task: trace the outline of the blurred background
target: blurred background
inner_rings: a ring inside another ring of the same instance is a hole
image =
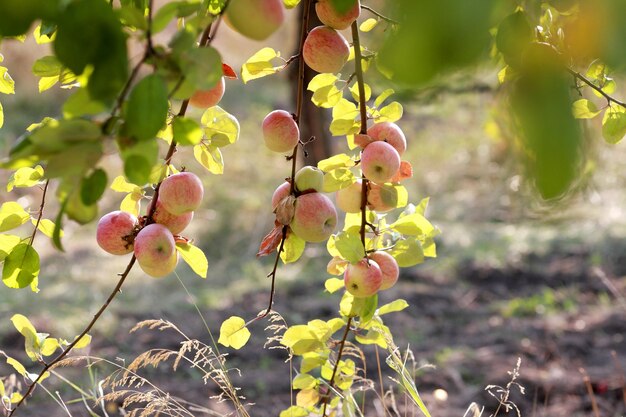
[[[496,409],[499,402],[484,389],[488,384],[506,386],[519,357],[521,361],[519,381],[526,394],[513,387],[510,398],[525,416],[589,416],[592,410],[591,388],[602,416],[621,416],[626,409],[624,374],[626,363],[626,210],[625,145],[608,145],[600,136],[598,123],[585,126],[585,158],[582,172],[569,193],[548,204],[535,191],[507,135],[497,66],[486,62],[468,71],[455,72],[422,88],[397,88],[395,98],[404,105],[404,116],[398,123],[408,138],[407,158],[413,165],[416,175],[406,182],[412,203],[431,197],[427,217],[443,231],[437,241],[438,257],[418,267],[403,269],[398,286],[381,294],[381,303],[403,297],[411,307],[387,318],[399,348],[412,350],[414,376],[433,416],[462,416],[472,401],[485,407],[485,416]],[[128,361],[148,348],[161,347],[177,348],[181,340],[178,334],[143,330],[129,335],[129,330],[141,319],[160,318],[174,322],[187,336],[208,342],[210,337],[198,314],[197,305],[214,335],[228,315],[251,318],[267,306],[272,259],[255,258],[261,238],[274,226],[270,203],[272,191],[289,175],[289,163],[263,146],[259,127],[264,116],[273,109],[294,109],[294,99],[289,71],[245,84],[229,79],[221,106],[241,122],[240,142],[224,149],[225,175],[213,176],[196,163],[189,149],[180,149],[173,162],[199,174],[205,185],[205,199],[186,235],[204,250],[209,260],[209,277],[203,281],[181,262],[175,275],[162,280],[152,280],[135,267],[122,292],[94,328],[90,355]],[[54,250],[46,237],[40,234],[34,243],[42,257],[41,293],[0,289],[0,350],[23,359],[23,337],[15,331],[9,319],[15,312],[28,316],[39,330],[67,339],[80,332],[111,290],[129,259],[106,254],[95,244],[95,223],[82,227],[68,220],[64,226],[65,254]],[[289,405],[289,368],[284,351],[263,349],[269,333],[261,322],[252,327],[252,342],[241,351],[228,351],[227,364],[242,371],[230,374],[251,406],[251,416],[274,416]],[[0,136],[3,157],[28,125],[46,116],[56,117],[68,92],[56,88],[40,95],[30,69],[35,59],[46,54],[47,45],[38,45],[30,38],[23,43],[4,41],[0,47],[19,94],[2,98],[6,120]],[[336,315],[339,296],[323,292],[328,255],[324,246],[310,244],[298,264],[279,267],[275,308],[289,324]],[[214,44],[228,64],[237,69],[259,48],[270,45],[289,58],[297,35],[297,13],[291,11],[288,24],[266,42],[252,43],[222,25]],[[229,407],[208,398],[216,392],[190,369],[175,373],[166,368],[148,372],[149,379],[173,394],[226,413]],[[64,375],[89,390],[111,369],[69,370]],[[32,189],[0,193],[0,203],[12,199],[36,211],[42,190]],[[66,415],[50,397],[39,391],[28,410],[31,415]],[[101,214],[116,209],[124,196],[109,190],[100,206]],[[51,386],[66,402],[81,396],[58,379]],[[111,179],[122,171],[115,154],[102,161]],[[398,391],[393,403],[401,416],[414,412]],[[392,84],[371,72],[375,95]],[[345,138],[330,137],[326,147],[346,150]],[[383,415],[379,400],[369,393],[373,404],[365,415]],[[330,117],[306,101],[307,110],[320,120]],[[53,218],[58,208],[50,198],[43,217]],[[83,403],[72,404],[73,415],[88,415]],[[626,97],[621,79],[614,96]],[[4,189],[10,173],[3,171],[0,186]],[[368,363],[375,370],[373,351],[367,351]],[[590,385],[584,385],[582,369],[590,376]],[[311,158],[324,154],[316,146]],[[1,364],[1,376],[11,371]],[[394,386],[385,374],[385,386]],[[111,406],[109,415],[121,415]]]

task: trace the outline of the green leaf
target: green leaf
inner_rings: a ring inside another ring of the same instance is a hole
[[[8,231],[17,227],[27,222],[30,218],[30,216],[18,203],[9,201],[10,202],[3,203],[0,207],[0,232]]]
[[[54,0],[22,0],[18,3],[8,1],[2,2],[2,13],[0,13],[0,36],[9,37],[23,35],[28,31],[32,23],[38,19],[48,19],[54,17],[58,11],[58,1]]]
[[[359,102],[359,86],[358,82],[355,82],[349,89],[354,100],[358,102]],[[372,91],[370,86],[368,84],[364,84],[365,96],[365,100],[366,102],[370,100]]]
[[[83,348],[88,346],[91,342],[92,338],[90,335],[86,334],[75,344],[74,348],[77,349]]]
[[[265,47],[257,52],[244,63],[241,70],[241,77],[243,82],[246,83],[251,80],[261,78],[275,73],[283,66],[274,66],[272,62],[275,59],[280,57],[280,53],[269,47]]]
[[[62,65],[56,57],[52,55],[50,55],[37,59],[33,65],[32,70],[33,74],[38,77],[58,77],[60,74],[63,67]]]
[[[125,83],[128,76],[128,64],[126,40],[124,29],[110,4],[104,0],[86,0],[70,2],[57,21],[57,30],[54,45],[55,53],[59,60],[75,74],[79,75],[83,73],[88,66],[94,69],[89,76],[87,87],[91,97],[106,102],[114,99]]]
[[[38,230],[51,239],[53,236],[56,225],[55,227],[55,223],[48,219],[41,219],[38,225],[37,226]],[[31,219],[31,221],[34,225],[38,223],[36,221],[35,219]],[[60,231],[60,237],[64,236],[63,235],[63,231],[61,229]]]
[[[292,385],[293,389],[304,389],[313,388],[317,386],[318,382],[316,378],[309,374],[305,373],[299,373],[293,380]]]
[[[293,233],[289,233],[285,242],[281,255],[281,259],[285,264],[290,263],[296,262],[302,255],[305,248],[306,242]]]
[[[110,187],[113,191],[119,192],[130,193],[141,193],[141,187],[131,183],[127,182],[124,176],[117,176],[113,181]]]
[[[360,315],[364,307],[366,298],[356,297],[346,291],[342,297],[340,304],[340,314],[345,317],[354,317]]]
[[[0,261],[2,261],[10,254],[14,247],[18,245],[21,241],[21,238],[19,236],[2,234],[0,237]]]
[[[495,40],[497,48],[503,56],[506,63],[514,67],[520,65],[522,56],[526,48],[532,40],[532,30],[525,13],[521,10],[517,10],[516,12],[504,18],[499,24]]]
[[[336,87],[336,83],[339,79],[336,75],[328,73],[316,75],[310,82],[307,88],[308,90],[313,92],[312,101],[316,106],[324,108],[331,108],[335,106],[343,96],[343,92]]]
[[[89,176],[82,179],[81,184],[80,194],[82,202],[87,206],[95,204],[103,194],[107,185],[107,176],[104,170],[98,168],[92,172]]]
[[[334,192],[347,187],[355,182],[355,178],[354,174],[350,169],[346,168],[337,168],[327,172],[324,177],[323,191],[327,193]]]
[[[402,118],[403,112],[403,108],[401,104],[395,101],[380,109],[378,117],[376,117],[376,123],[387,122],[395,122]]]
[[[79,190],[74,188],[72,182],[65,182],[61,185],[67,190],[68,189],[72,190],[67,195],[67,203],[65,208],[65,212],[69,218],[81,224],[86,224],[95,219],[98,213],[98,209],[97,205],[85,205],[82,201]]]
[[[191,268],[198,275],[203,278],[207,278],[208,266],[208,262],[206,257],[203,251],[190,243],[177,243],[176,246],[177,250],[183,259]]]
[[[11,321],[17,330],[25,339],[25,350],[29,358],[33,361],[37,361],[40,348],[37,333],[35,328],[29,320],[28,318],[20,314],[15,314],[11,317]]]
[[[379,22],[379,20],[372,18],[368,18],[360,24],[359,29],[363,32],[369,32],[375,28]]]
[[[373,317],[378,307],[378,293],[373,295],[365,298],[364,304],[359,314],[361,323],[364,324],[368,323]]]
[[[31,285],[39,275],[40,267],[40,262],[38,254],[33,247],[26,243],[20,243],[13,249],[9,255],[5,258],[2,273],[2,278],[5,285],[10,288],[24,288]]]
[[[183,117],[175,117],[172,123],[173,139],[179,144],[184,145],[198,145],[201,141],[203,136],[203,132],[199,125],[195,120]]]
[[[186,81],[192,85],[197,89],[202,90],[207,90],[215,87],[223,75],[222,64],[221,57],[215,48],[211,47],[205,47],[201,48],[193,47],[184,50],[178,57],[178,62]]]
[[[388,226],[402,234],[414,236],[421,235],[428,235],[432,233],[435,228],[425,217],[418,213],[413,213],[400,218],[395,222]]]
[[[343,279],[335,278],[330,278],[325,281],[325,288],[329,293],[333,293],[345,287],[344,281]]]
[[[168,94],[165,82],[159,75],[152,74],[141,80],[132,90],[125,108],[125,130],[127,134],[141,140],[154,138],[161,128],[165,125],[168,108]]]
[[[280,412],[279,417],[306,417],[310,415],[309,411],[305,408],[295,405],[294,405]],[[299,0],[283,0],[286,2],[291,1],[295,1],[299,2]]]
[[[601,113],[601,110],[598,110],[596,105],[592,102],[586,99],[579,99],[573,103],[572,108],[573,114],[575,118],[580,119],[590,119],[596,116]]]
[[[378,309],[378,315],[382,315],[394,312],[398,312],[403,310],[410,306],[409,305],[406,301],[402,299],[399,299],[387,304],[386,304],[382,306]]]
[[[22,167],[12,174],[7,185],[7,191],[10,192],[15,187],[31,187],[40,183],[42,178],[44,174],[44,171],[40,164],[34,168],[28,167]]]
[[[390,253],[396,260],[400,267],[410,267],[424,262],[424,255],[421,243],[416,237],[409,237],[409,238],[396,242],[396,243]]]
[[[133,214],[133,215],[138,216],[140,211],[140,202],[144,195],[140,192],[133,192],[128,194],[127,194],[120,204],[120,210],[126,212]]]
[[[349,155],[345,154],[338,154],[331,157],[318,162],[317,167],[321,170],[325,172],[329,172],[335,169],[340,168],[346,168],[355,167],[355,162]]]
[[[65,102],[63,105],[63,114],[66,119],[88,115],[96,115],[107,110],[107,106],[100,101],[94,100],[89,96],[88,91],[84,88],[78,88]]]
[[[386,89],[377,97],[374,103],[374,107],[378,108],[385,100],[395,93],[396,92],[392,89]]]
[[[205,111],[201,119],[201,123],[205,126],[204,131],[207,138],[211,143],[213,145],[220,147],[235,143],[239,138],[240,126],[236,118],[218,106],[213,106]]]
[[[337,235],[335,239],[335,245],[342,258],[353,264],[355,264],[362,260],[365,256],[365,250],[361,241],[359,233],[356,233],[348,231],[343,231]]]
[[[0,93],[5,94],[15,94],[15,85],[14,81],[9,74],[7,68],[0,66]]]
[[[618,105],[612,105],[605,111],[602,123],[602,133],[605,140],[611,144],[618,144],[626,134],[626,110]]]
[[[213,145],[208,145],[202,142],[201,144],[194,146],[194,156],[196,160],[210,172],[217,175],[221,175],[224,171],[224,167],[223,158],[220,150],[217,146]]]
[[[247,343],[250,337],[250,332],[245,325],[245,321],[241,318],[236,316],[232,316],[223,322],[220,328],[220,336],[217,342],[227,347],[231,347],[234,349],[240,349]]]
[[[295,7],[299,4],[301,0],[283,0],[283,2],[284,6],[288,9],[291,9]],[[282,412],[280,417],[283,417]],[[295,414],[293,417],[297,417]]]
[[[301,355],[308,352],[313,352],[323,347],[324,345],[310,328],[306,325],[295,325],[288,328],[285,332],[280,342],[283,345],[291,348],[295,355]]]
[[[59,250],[63,252],[64,250],[61,240],[62,230],[62,219],[66,209],[68,200],[67,198],[62,201],[61,206],[55,220],[55,227],[52,236],[52,240],[55,247]]]

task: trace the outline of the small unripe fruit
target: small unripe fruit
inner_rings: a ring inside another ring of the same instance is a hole
[[[328,239],[335,229],[337,224],[337,212],[331,200],[323,194],[319,193],[311,193],[299,196],[296,200],[294,217],[290,225],[293,232],[302,239],[309,242],[320,242]]]
[[[181,233],[190,223],[193,218],[193,212],[184,213],[180,215],[175,215],[167,211],[163,206],[160,199],[157,202],[154,214],[153,219],[156,223],[161,224],[165,226],[175,235]]]
[[[203,186],[201,181],[198,176],[190,172],[182,172],[170,176],[164,179],[161,184],[159,190],[159,200],[168,212],[175,215],[179,215],[191,212],[199,207],[203,198]]]
[[[303,57],[306,64],[315,71],[321,73],[336,73],[340,71],[348,60],[350,52],[349,45],[345,38],[338,31],[326,26],[318,26],[310,31],[303,46]]]
[[[357,180],[356,182],[347,187],[340,190],[336,192],[336,198],[337,206],[342,210],[347,213],[357,213],[361,211],[362,185],[362,180]]]
[[[338,12],[330,0],[318,0],[315,6],[317,16],[322,23],[334,29],[341,30],[348,28],[360,15],[361,7],[359,0],[356,1],[353,7],[343,13]]]
[[[274,211],[282,200],[286,197],[290,195],[291,184],[289,182],[285,182],[276,188],[272,196],[272,210]]]
[[[122,255],[127,254],[133,251],[133,245],[126,239],[131,237],[138,220],[134,215],[121,211],[113,211],[103,216],[98,222],[96,236],[98,245],[107,252],[114,255]]]
[[[162,277],[172,272],[176,265],[177,255],[174,238],[171,232],[164,225],[154,223],[144,227],[137,235],[135,239],[134,249],[134,253],[141,268],[148,274],[154,277]]]
[[[280,153],[291,152],[298,143],[300,134],[298,126],[290,113],[283,110],[276,110],[269,113],[264,119],[262,124],[263,136],[266,146],[272,151]]]
[[[385,290],[391,288],[397,282],[399,275],[399,267],[397,261],[391,255],[386,252],[379,251],[373,253],[369,256],[371,260],[375,261],[381,269],[382,275],[382,282],[379,290]]]
[[[225,13],[225,20],[229,26],[242,35],[254,40],[264,40],[277,30],[282,24],[284,20],[284,8],[282,0],[230,0]]]
[[[373,125],[367,131],[369,136],[375,140],[384,141],[394,147],[400,156],[405,152],[407,145],[405,136],[403,132],[395,123],[389,122],[382,122]]]
[[[197,91],[190,97],[189,102],[190,105],[195,107],[204,109],[212,107],[218,104],[222,98],[224,94],[225,90],[225,84],[224,77],[222,77],[215,87],[208,90],[201,90]]]
[[[377,141],[370,144],[362,151],[361,158],[361,168],[365,177],[374,182],[381,184],[387,182],[396,174],[400,167],[401,160],[399,155],[395,148],[386,142]]]
[[[313,190],[317,192],[321,192],[323,188],[324,180],[324,173],[319,169],[315,167],[311,166],[305,166],[298,171],[295,176],[295,180],[296,188],[301,192],[309,190]]]
[[[360,298],[372,296],[378,292],[382,283],[382,272],[376,261],[368,261],[367,259],[363,259],[355,264],[349,264],[344,274],[344,283],[347,291],[355,297]]]

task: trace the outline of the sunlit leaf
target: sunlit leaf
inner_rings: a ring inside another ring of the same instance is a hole
[[[335,246],[343,258],[354,264],[365,258],[365,248],[364,248],[359,234],[345,231],[343,231],[337,235],[335,239]]]
[[[48,219],[41,219],[38,225],[37,226],[38,230],[48,237],[52,239],[53,235],[55,227],[55,223]],[[37,223],[35,219],[31,219],[31,223],[36,224]],[[61,229],[60,233],[60,237],[63,237],[63,232]]]
[[[324,172],[328,172],[335,169],[339,168],[354,167],[355,163],[353,159],[348,155],[346,154],[338,154],[323,160],[318,163],[317,167]]]
[[[247,343],[251,335],[249,330],[245,326],[245,321],[241,318],[236,316],[232,316],[223,322],[220,328],[220,336],[217,342],[227,347],[231,347],[234,349],[240,349]]]
[[[201,123],[205,126],[204,131],[207,138],[211,143],[213,145],[220,147],[235,143],[239,138],[240,126],[236,118],[218,106],[213,106],[205,111],[201,119]]]
[[[344,280],[343,279],[335,278],[330,278],[325,281],[325,288],[329,293],[333,293],[341,289],[345,288]]]
[[[377,19],[372,18],[368,18],[360,24],[359,29],[363,32],[368,32],[372,30],[376,27],[379,22]]]
[[[15,246],[16,246],[23,240],[19,236],[2,234],[0,236],[0,261],[2,261],[9,255]]]
[[[187,145],[198,145],[202,139],[203,135],[203,132],[198,123],[193,119],[182,117],[175,117],[172,124],[173,139],[178,143],[184,146]]]
[[[241,72],[241,78],[245,84],[251,80],[261,78],[276,73],[281,66],[276,66],[271,62],[280,56],[280,53],[269,47],[265,47],[257,52],[243,64]]]
[[[605,111],[602,123],[602,133],[604,138],[608,143],[615,144],[619,143],[626,134],[626,110],[618,105],[612,105]]]
[[[154,137],[165,124],[168,108],[168,94],[165,83],[159,75],[153,74],[144,78],[136,84],[130,94],[124,111],[126,124],[124,129],[128,135],[133,136],[139,140],[150,139]]]
[[[300,258],[304,252],[306,242],[293,233],[289,233],[285,242],[281,255],[281,259],[285,264],[290,263],[296,262]]]
[[[3,283],[10,288],[24,288],[30,286],[33,281],[38,277],[40,269],[40,263],[39,256],[35,249],[27,243],[19,243],[4,260],[2,275]]]
[[[410,237],[399,241],[397,241],[390,253],[396,260],[400,267],[410,267],[424,262],[424,255],[421,243],[416,237]]]
[[[295,325],[288,328],[283,335],[280,343],[285,346],[290,347],[295,355],[301,355],[308,352],[313,352],[325,345],[323,344],[307,325]]]
[[[0,66],[0,93],[5,94],[15,94],[15,83],[9,74],[7,68]]]
[[[378,309],[378,315],[382,315],[394,312],[398,312],[403,310],[407,308],[409,305],[406,301],[402,299],[399,299],[387,304],[386,304],[382,306]]]
[[[23,209],[21,205],[16,202],[8,201],[10,202],[3,203],[0,207],[0,232],[8,231],[17,227],[25,223],[30,219],[30,215]]]
[[[15,187],[31,187],[39,183],[44,174],[44,171],[40,164],[34,168],[28,167],[23,167],[14,172],[9,178],[7,185],[7,191],[11,191]]]
[[[224,164],[222,155],[220,149],[213,144],[209,145],[202,143],[201,144],[194,146],[194,156],[196,160],[210,172],[217,175],[223,174],[224,170]]]
[[[195,246],[189,243],[177,243],[176,246],[177,250],[183,259],[192,269],[198,275],[203,278],[207,278],[208,266],[208,262],[206,256],[202,250]]]
[[[573,114],[575,118],[580,119],[589,119],[594,117],[601,113],[601,110],[598,110],[596,105],[592,102],[586,99],[579,99],[573,103],[572,108]]]

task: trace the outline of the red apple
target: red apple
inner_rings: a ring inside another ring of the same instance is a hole
[[[282,0],[230,0],[225,13],[225,21],[230,27],[239,33],[251,39],[260,41],[266,39],[280,27],[284,20],[284,8]]]
[[[356,0],[354,6],[343,13],[339,13],[333,4],[331,0],[318,0],[315,6],[317,16],[322,23],[334,29],[341,30],[348,28],[359,16],[361,10],[360,1]]]
[[[400,167],[401,160],[399,155],[395,148],[388,143],[381,141],[375,141],[370,144],[362,151],[361,158],[361,168],[365,177],[374,182],[381,184],[387,182],[396,174]]]
[[[164,179],[160,186],[158,197],[164,208],[170,213],[175,215],[179,215],[191,212],[199,207],[203,198],[203,186],[201,181],[198,176],[190,172],[182,172],[170,176]]]
[[[382,122],[373,125],[367,131],[369,136],[375,140],[384,141],[394,147],[400,156],[405,152],[407,145],[405,136],[403,132],[395,123],[389,122]]]
[[[266,146],[272,151],[280,153],[291,152],[298,143],[300,135],[299,129],[292,115],[286,111],[282,110],[276,110],[271,112],[264,118],[262,126],[263,132],[263,136]]]
[[[369,256],[371,260],[375,261],[379,266],[381,270],[382,274],[382,282],[379,290],[385,290],[391,288],[397,282],[399,275],[399,267],[397,261],[391,255],[386,252],[378,251],[373,253]]]
[[[164,208],[162,203],[160,199],[157,202],[155,211],[153,216],[153,220],[157,223],[161,224],[165,226],[175,235],[181,233],[190,223],[193,218],[193,212],[189,212],[179,215],[175,215],[169,212]]]
[[[208,90],[201,90],[197,91],[193,94],[189,100],[189,104],[194,107],[206,109],[217,105],[222,98],[224,94],[225,90],[225,84],[224,77],[222,77],[215,87]]]
[[[319,26],[309,31],[303,47],[303,57],[306,64],[315,71],[321,73],[336,73],[340,71],[348,60],[350,52],[349,45],[345,38],[338,31],[326,26]]]
[[[355,264],[349,264],[344,274],[344,283],[347,291],[355,297],[360,298],[372,296],[378,292],[382,283],[382,272],[379,266],[375,261],[363,259]]]
[[[98,222],[96,236],[98,245],[104,250],[110,254],[119,255],[127,254],[133,251],[133,244],[129,242],[128,238],[132,236],[134,229],[137,224],[137,219],[134,215],[121,211],[113,211],[103,216]]]
[[[172,272],[176,265],[177,254],[174,237],[168,228],[160,224],[154,223],[144,227],[137,235],[135,239],[134,249],[134,253],[141,268],[148,274],[154,277],[162,277]]]
[[[301,195],[296,199],[294,216],[290,226],[293,232],[302,239],[309,242],[320,242],[328,239],[335,229],[338,221],[336,209],[330,199],[323,194],[319,193],[310,193]]]
[[[286,181],[282,184],[276,188],[272,196],[272,210],[274,211],[282,200],[286,197],[290,195],[291,184]]]

